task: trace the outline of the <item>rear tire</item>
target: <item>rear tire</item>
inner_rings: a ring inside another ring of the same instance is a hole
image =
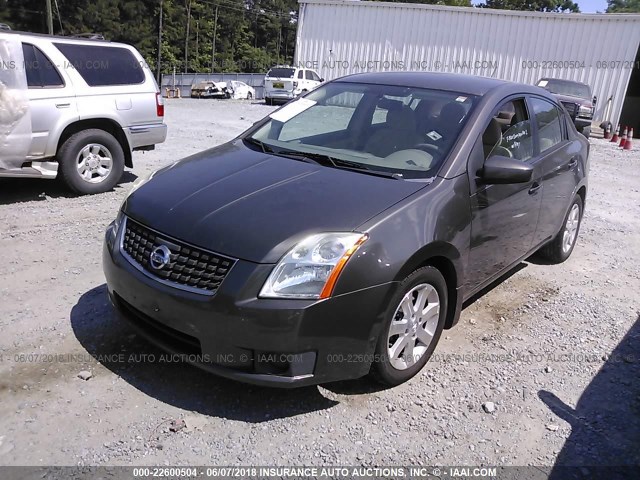
[[[580,196],[576,195],[565,217],[562,228],[553,240],[542,248],[539,252],[541,256],[550,262],[556,264],[561,263],[568,259],[572,252],[576,244],[583,214],[583,202]]]
[[[387,386],[394,386],[406,382],[418,373],[428,361],[436,347],[445,324],[448,302],[446,282],[440,271],[430,265],[415,271],[403,280],[393,296],[385,313],[386,320],[377,342],[375,359],[370,372],[371,378]]]
[[[105,192],[111,190],[121,178],[124,170],[124,152],[119,142],[111,134],[99,129],[89,129],[78,132],[67,139],[57,153],[57,158],[60,165],[59,177],[74,192],[82,194],[93,194]]]
[[[251,100],[253,97],[253,96],[251,92],[248,92],[247,95],[247,100]]]
[[[269,106],[273,105],[273,102],[271,98],[267,97],[266,96],[265,101],[266,105],[270,105]]]

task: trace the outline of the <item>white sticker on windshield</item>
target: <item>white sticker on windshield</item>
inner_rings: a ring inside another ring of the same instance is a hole
[[[547,86],[548,82],[547,80],[543,80],[538,83],[539,88],[540,87],[544,87]]]
[[[271,119],[281,122],[285,122],[289,120],[315,105],[318,102],[304,98],[300,98],[284,106],[275,112],[269,115]]]
[[[467,100],[467,97],[463,96],[460,96],[456,98],[456,101],[459,102],[463,102]]]
[[[436,141],[442,138],[442,136],[438,133],[435,131],[430,131],[430,132],[426,134],[426,136],[435,141]]]

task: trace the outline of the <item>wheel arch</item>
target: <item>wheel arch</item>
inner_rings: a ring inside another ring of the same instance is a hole
[[[125,158],[125,167],[133,168],[131,149],[127,138],[121,126],[116,121],[105,118],[90,119],[80,120],[70,124],[64,129],[58,141],[56,152],[57,153],[65,142],[73,135],[81,131],[91,129],[100,129],[114,136],[121,146],[123,150]]]
[[[427,266],[431,266],[437,269],[444,277],[447,287],[447,295],[448,299],[447,312],[447,317],[445,323],[445,329],[448,329],[455,325],[459,311],[461,302],[459,287],[462,277],[461,255],[459,251],[452,245],[445,242],[436,242],[422,248],[408,259],[398,273],[395,280],[401,281],[417,269]]]

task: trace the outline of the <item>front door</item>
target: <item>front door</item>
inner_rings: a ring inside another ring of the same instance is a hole
[[[524,98],[516,98],[505,101],[497,108],[475,150],[474,157],[469,160],[470,199],[472,217],[470,250],[467,267],[467,292],[475,291],[479,285],[496,276],[514,263],[531,249],[536,229],[542,198],[541,186],[535,172],[530,182],[515,184],[484,184],[478,174],[487,158],[494,155],[499,155],[529,162],[533,154],[533,138],[531,124]]]

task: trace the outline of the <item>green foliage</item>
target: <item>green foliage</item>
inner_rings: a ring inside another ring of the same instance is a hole
[[[488,8],[527,11],[552,12],[560,13],[563,12],[572,12],[576,13],[580,12],[578,4],[573,2],[572,0],[530,0],[486,0],[486,4],[477,6]]]
[[[607,13],[640,13],[640,0],[608,0],[608,4]]]
[[[211,72],[215,33],[215,72],[237,71],[241,72],[264,71],[275,63],[292,63],[294,53],[298,6],[297,0],[162,0],[163,14],[161,69],[163,73],[180,72]],[[109,40],[132,44],[137,48],[152,68],[155,69],[157,58],[159,16],[161,0],[57,0],[60,16],[53,1],[54,33],[67,35],[90,32],[101,33]],[[0,0],[0,22],[9,24],[13,29],[41,33],[47,32],[45,0]]]

